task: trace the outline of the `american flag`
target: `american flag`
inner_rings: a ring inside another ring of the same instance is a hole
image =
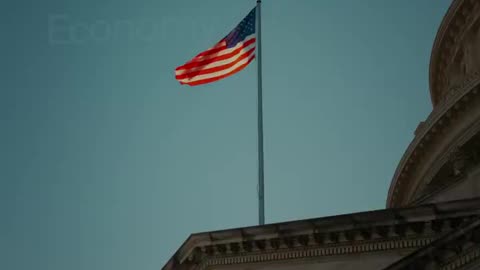
[[[204,84],[216,81],[232,75],[244,69],[255,57],[256,40],[255,29],[255,7],[230,33],[211,48],[199,54],[189,61],[175,70],[176,79],[182,84],[186,84],[192,86]]]

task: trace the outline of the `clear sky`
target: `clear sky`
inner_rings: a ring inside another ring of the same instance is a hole
[[[256,69],[255,62],[239,74],[214,84],[194,88],[179,85],[174,78],[174,69],[227,34],[254,6],[254,0],[157,0],[6,1],[0,5],[0,72],[0,269],[11,270],[152,270],[161,268],[190,233],[253,225],[257,224],[256,178]],[[397,164],[410,141],[417,124],[432,111],[428,89],[428,63],[435,34],[450,0],[264,0],[263,14],[266,223],[317,217],[384,208],[388,187]]]

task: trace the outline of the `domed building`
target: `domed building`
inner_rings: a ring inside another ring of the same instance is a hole
[[[405,153],[396,171],[388,194],[387,207],[391,208],[418,205],[430,202],[437,202],[476,197],[480,195],[480,171],[478,165],[480,118],[480,105],[478,95],[478,85],[480,78],[480,1],[473,0],[454,1],[444,18],[436,37],[432,52],[430,66],[430,92],[433,105],[433,110],[427,119],[419,125],[415,133],[415,137]]]
[[[419,124],[415,132],[415,137],[405,152],[394,174],[388,194],[386,209],[382,210],[243,228],[195,234],[191,235],[163,268],[163,270],[267,270],[322,269],[327,270],[392,269],[480,269],[480,42],[480,0],[454,0],[441,23],[433,47],[430,64],[430,91],[433,109],[427,119]]]

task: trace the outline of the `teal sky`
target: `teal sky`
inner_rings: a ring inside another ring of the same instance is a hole
[[[257,224],[256,178],[256,62],[237,75],[213,84],[193,88],[179,85],[174,78],[174,69],[227,34],[254,6],[254,0],[177,0],[173,1],[149,0],[20,1],[0,3],[1,56],[0,77],[0,269],[17,270],[35,269],[40,270],[152,270],[161,268],[190,233],[253,225]],[[267,223],[385,208],[388,187],[397,164],[410,141],[418,122],[426,118],[431,109],[428,87],[428,63],[435,34],[450,0],[263,0],[263,37],[266,212]]]

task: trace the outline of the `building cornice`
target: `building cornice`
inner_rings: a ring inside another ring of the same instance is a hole
[[[213,256],[202,260],[196,269],[203,270],[212,266],[243,264],[252,264],[287,261],[302,260],[325,258],[330,258],[336,256],[346,256],[356,254],[360,254],[382,252],[387,253],[390,251],[396,251],[403,250],[406,252],[410,252],[428,245],[435,239],[435,234],[421,236],[408,238],[394,237],[387,239],[380,239],[368,241],[362,241],[358,240],[354,242],[336,243],[319,245],[317,244],[293,248],[286,248],[274,250],[261,250],[254,252],[244,252],[233,255],[229,254]]]
[[[433,269],[451,270],[460,269],[470,264],[479,258],[480,229],[480,218],[477,216],[466,219],[456,229],[449,232],[436,239],[429,245],[419,249],[384,269],[384,270]]]
[[[386,252],[397,250],[411,251],[427,245],[441,234],[456,228],[467,218],[480,215],[480,199],[477,199],[400,209],[390,209],[315,219],[220,231],[192,235],[166,265],[162,270],[182,269],[197,270],[216,265],[227,265],[272,262],[286,260],[303,260],[325,258],[355,254]]]
[[[458,256],[448,263],[443,265],[440,269],[441,270],[451,270],[464,269],[464,267],[467,267],[472,265],[470,264],[477,263],[480,259],[480,247],[477,245],[468,250],[468,251],[459,256]]]

